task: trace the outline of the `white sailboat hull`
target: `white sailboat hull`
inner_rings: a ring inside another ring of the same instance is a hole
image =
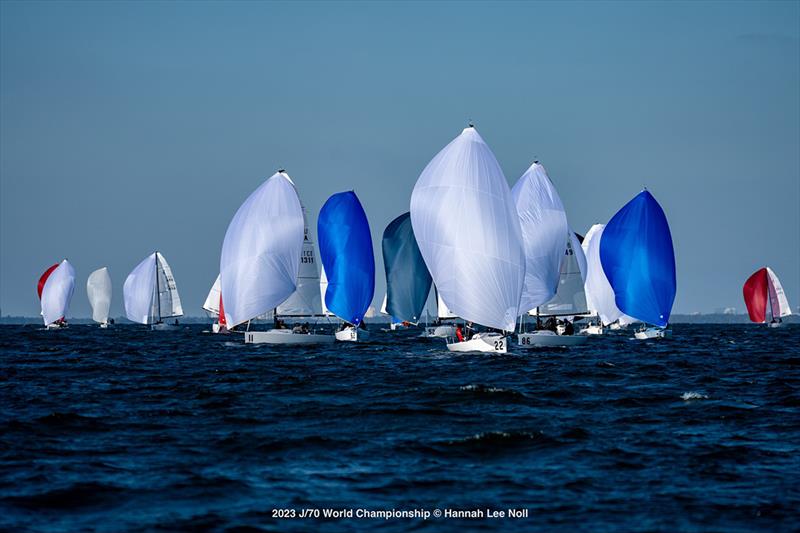
[[[548,330],[543,330],[530,333],[526,333],[518,334],[518,345],[525,348],[542,347],[570,347],[585,344],[589,337],[586,335],[560,335]]]
[[[107,329],[109,326],[110,325],[106,322],[102,322],[104,323],[100,323],[99,326],[102,329]]]
[[[337,341],[348,342],[365,342],[369,340],[370,336],[369,331],[354,327],[348,327],[335,333],[335,338]]]
[[[610,330],[619,330],[623,329],[623,324],[622,326],[619,322],[615,322],[609,325],[609,327]]]
[[[430,338],[444,338],[455,337],[456,333],[456,327],[452,325],[442,325],[438,326],[430,326],[425,328],[425,332],[420,336]]]
[[[268,331],[254,331],[245,333],[245,343],[260,344],[285,344],[300,345],[329,344],[334,342],[334,336],[327,334],[305,333],[295,333],[291,330],[287,329],[273,329]]]
[[[484,333],[474,335],[470,340],[459,342],[447,343],[448,350],[452,352],[471,352],[494,353],[507,353],[507,340],[505,336],[498,334],[488,334]]]
[[[661,328],[652,327],[646,329],[635,332],[634,337],[639,340],[655,339],[660,338],[664,338],[671,335],[671,331]]]
[[[783,322],[770,322],[769,325],[770,328],[776,328],[781,327],[783,326]]]

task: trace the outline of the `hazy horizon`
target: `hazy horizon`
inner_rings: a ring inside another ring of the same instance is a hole
[[[380,243],[385,225],[408,209],[412,187],[427,162],[472,120],[496,155],[511,187],[535,158],[543,162],[563,201],[573,230],[584,234],[593,223],[604,223],[645,185],[666,211],[675,245],[678,289],[673,313],[711,312],[731,306],[744,313],[741,285],[758,268],[769,265],[780,277],[793,310],[800,305],[800,13],[799,3],[249,3],[48,3],[2,2],[0,6],[0,314],[34,316],[40,312],[35,283],[46,268],[67,256],[78,271],[70,316],[91,316],[84,284],[91,271],[108,265],[113,284],[112,316],[123,315],[122,284],[129,271],[148,254],[159,249],[171,264],[186,315],[200,316],[202,303],[218,272],[222,239],[235,210],[262,181],[283,166],[298,186],[316,242],[316,214],[330,194],[354,189],[368,214],[377,264],[374,306],[379,307],[385,288]]]

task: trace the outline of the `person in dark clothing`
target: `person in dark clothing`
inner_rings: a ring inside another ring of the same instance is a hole
[[[473,322],[468,322],[466,325],[464,332],[466,340],[470,340],[472,338],[476,331],[475,330]]]
[[[557,332],[557,322],[555,317],[549,317],[545,323],[544,328],[545,330],[549,330],[555,332]]]
[[[566,319],[565,324],[565,328],[564,335],[573,335],[574,333],[574,328],[573,323]]]

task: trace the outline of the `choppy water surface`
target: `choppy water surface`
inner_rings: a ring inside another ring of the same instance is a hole
[[[414,332],[375,334],[373,344],[302,349],[244,345],[241,337],[203,334],[199,325],[163,334],[128,325],[105,330],[85,325],[50,333],[32,326],[0,326],[0,528],[18,531],[237,529],[368,530],[515,528],[548,531],[686,530],[789,531],[800,526],[800,325],[774,330],[748,325],[675,325],[673,338],[660,342],[637,342],[625,334],[594,338],[584,348],[498,356],[448,353],[442,342],[417,340]],[[273,509],[327,508],[382,509],[529,509],[529,518],[514,520],[391,519],[311,520],[273,518]]]

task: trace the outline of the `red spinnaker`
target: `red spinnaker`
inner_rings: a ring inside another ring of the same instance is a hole
[[[60,263],[56,263],[47,269],[40,278],[38,284],[38,295],[40,299],[42,294],[43,288],[47,280],[52,272],[58,267]]]
[[[765,322],[766,316],[766,312],[768,285],[768,276],[766,268],[762,268],[750,276],[745,283],[743,287],[743,295],[751,322],[761,323]]]
[[[220,292],[219,307],[219,314],[218,323],[222,326],[226,326],[226,321],[223,304],[222,295]]]

